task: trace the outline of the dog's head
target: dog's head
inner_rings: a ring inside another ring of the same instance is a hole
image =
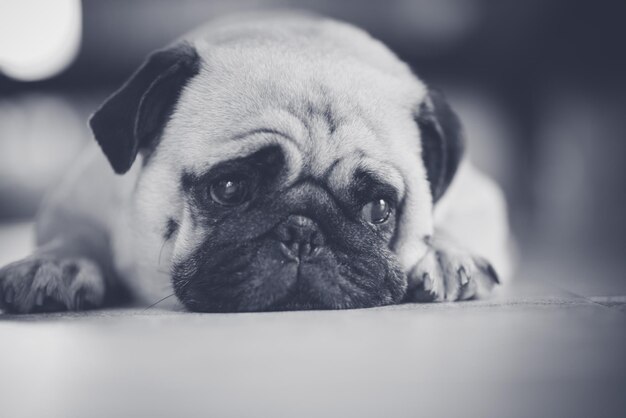
[[[231,311],[365,307],[401,302],[407,286],[406,274],[426,250],[424,240],[433,232],[432,207],[452,179],[460,158],[462,146],[458,121],[440,96],[429,91],[389,50],[360,30],[331,20],[310,18],[265,19],[212,24],[168,48],[155,52],[121,89],[111,96],[90,120],[95,137],[117,173],[127,172],[140,154],[141,171],[134,196],[137,226],[144,241],[157,242],[144,248],[160,249],[162,241],[171,249],[170,277],[176,295],[189,309],[201,311]]]

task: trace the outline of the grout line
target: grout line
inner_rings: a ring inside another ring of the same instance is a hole
[[[556,288],[570,295],[584,300],[601,307],[614,311],[616,310],[621,313],[626,314],[626,307],[620,305],[626,304],[626,296],[586,296],[578,294],[566,288],[565,288],[551,280],[548,280],[549,283]],[[609,302],[608,299],[612,299],[613,301],[618,300],[617,303]]]
[[[593,302],[614,310],[616,310],[626,315],[626,296],[619,295],[617,296],[598,296],[588,297]]]
[[[617,296],[594,296],[590,297],[591,300],[598,303],[607,303],[622,304],[626,304],[626,296],[619,295]]]

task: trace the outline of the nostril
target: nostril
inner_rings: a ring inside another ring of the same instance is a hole
[[[288,244],[292,242],[294,237],[294,235],[291,227],[284,225],[282,225],[277,228],[274,231],[275,236],[282,242]]]
[[[296,226],[290,225],[286,228],[287,230],[288,240],[291,241],[295,241],[299,239],[300,239],[300,231],[298,227]]]
[[[312,251],[312,247],[310,243],[306,242],[300,246],[299,251],[300,258],[302,258],[310,255]]]
[[[310,239],[311,245],[313,249],[323,246],[325,242],[323,237],[321,233],[320,233],[316,231],[314,232],[313,232]]]
[[[324,245],[324,239],[315,222],[308,218],[301,216],[292,216],[276,228],[275,236],[281,241],[280,249],[288,259],[301,259],[305,257],[309,257],[319,252],[319,248]]]
[[[283,255],[288,259],[295,261],[299,261],[299,246],[298,244],[281,242],[279,248]]]

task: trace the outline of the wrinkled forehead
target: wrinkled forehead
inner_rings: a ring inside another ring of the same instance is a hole
[[[220,162],[249,155],[266,146],[279,145],[284,152],[289,181],[304,176],[322,179],[341,188],[360,169],[384,179],[402,193],[404,185],[401,165],[408,151],[415,149],[414,157],[418,157],[415,135],[416,128],[412,122],[411,112],[424,94],[423,87],[415,80],[402,79],[350,62],[333,61],[332,65],[290,53],[265,62],[258,56],[239,60],[213,59],[186,87],[164,135],[164,147],[171,147],[168,151],[178,156],[178,163],[190,172],[203,173]]]

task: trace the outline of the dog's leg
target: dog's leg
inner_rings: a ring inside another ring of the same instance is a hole
[[[8,265],[0,270],[0,307],[7,312],[16,313],[46,312],[64,310],[78,310],[102,305],[105,293],[105,280],[102,272],[97,263],[89,258],[75,255],[63,255],[64,242],[56,242],[47,247],[38,249],[34,254],[24,259]]]
[[[435,234],[426,240],[429,250],[409,273],[409,290],[407,294],[407,301],[452,301],[486,297],[497,284],[510,278],[512,267],[511,253],[512,239],[509,233],[506,206],[502,193],[495,183],[474,168],[469,162],[465,162],[459,170],[457,176],[444,196],[435,208]]]
[[[475,255],[455,245],[450,241],[440,237],[429,240],[429,249],[426,254],[409,274],[409,286],[407,294],[407,300],[420,302],[465,300],[486,297],[500,281],[496,272],[490,263],[485,258]]]
[[[68,229],[57,234],[37,248],[33,254],[21,260],[8,265],[0,270],[0,307],[7,312],[17,313],[43,312],[65,310],[80,310],[102,305],[107,287],[107,278],[113,274],[106,256],[108,249],[108,239],[102,231],[75,218],[71,226],[65,225]]]
[[[116,276],[112,261],[110,241],[107,224],[107,213],[115,213],[110,202],[115,201],[112,194],[112,174],[106,165],[106,161],[92,158],[97,154],[88,151],[78,159],[79,163],[68,174],[62,183],[45,199],[36,222],[37,247],[32,255],[0,269],[0,308],[6,312],[21,313],[67,310],[79,310],[102,305],[106,296],[116,289]]]

